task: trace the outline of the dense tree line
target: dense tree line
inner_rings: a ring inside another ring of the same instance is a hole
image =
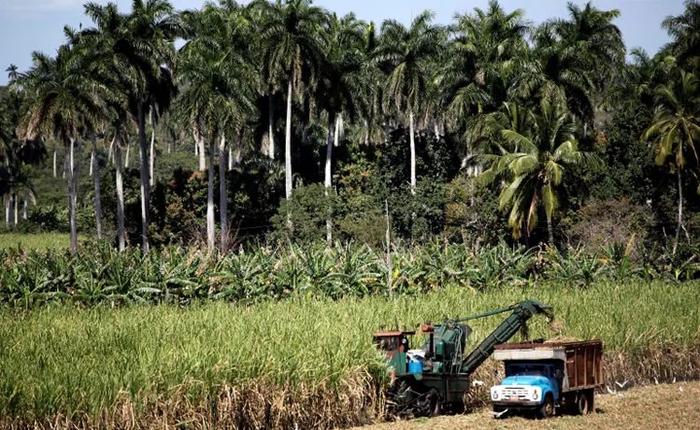
[[[700,223],[698,138],[700,129],[697,70],[700,5],[688,0],[684,14],[662,21],[672,41],[652,57],[637,49],[628,55],[615,21],[620,12],[568,4],[569,17],[531,26],[521,10],[506,11],[494,0],[487,7],[460,14],[447,26],[436,25],[430,12],[421,13],[407,26],[389,19],[377,27],[350,14],[340,17],[305,0],[206,3],[201,10],[177,11],[165,0],[134,0],[129,14],[113,5],[84,4],[92,25],[79,29],[65,28],[66,41],[53,57],[34,52],[30,71],[9,67],[10,86],[3,92],[1,107],[0,193],[5,196],[6,222],[16,221],[18,201],[32,194],[31,166],[45,157],[47,142],[59,142],[66,157],[71,251],[76,252],[80,209],[90,206],[98,238],[113,239],[120,250],[137,239],[146,253],[155,237],[157,243],[178,241],[197,230],[199,214],[206,214],[207,247],[227,250],[243,236],[279,235],[291,239],[352,239],[381,245],[387,234],[418,242],[439,234],[447,240],[467,240],[476,244],[501,240],[560,243],[596,229],[596,217],[618,213],[622,220],[610,226],[645,224],[639,230],[675,255],[680,246],[693,245]],[[174,151],[197,156],[197,167],[181,166],[162,173],[157,153],[165,164]],[[79,193],[83,148],[90,148],[91,192]],[[138,174],[128,167],[131,141],[138,143]],[[117,226],[114,238],[106,235],[105,223]],[[56,154],[53,150],[53,177],[57,176]],[[598,236],[615,236],[609,228]]]

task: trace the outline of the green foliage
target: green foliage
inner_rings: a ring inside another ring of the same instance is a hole
[[[118,252],[106,244],[83,244],[88,251],[74,258],[63,250],[27,251],[16,248],[10,236],[7,249],[0,249],[0,303],[12,307],[35,307],[56,302],[83,305],[116,305],[146,303],[188,304],[211,300],[247,303],[305,296],[339,298],[390,294],[385,252],[362,245],[337,243],[329,249],[318,242],[302,245],[256,246],[249,250],[220,256],[208,255],[201,251],[170,247],[144,255],[137,251]],[[623,281],[657,278],[678,281],[696,279],[700,274],[693,248],[656,260],[634,261],[626,257],[624,250],[609,247],[595,254],[579,249],[562,252],[550,247],[544,252],[503,244],[475,249],[467,246],[434,242],[418,247],[392,247],[391,289],[398,294],[415,294],[454,286],[489,291],[515,285],[526,286],[543,279],[586,285],[600,279]]]
[[[593,201],[619,201],[627,196],[635,207],[650,206],[655,221],[634,234],[654,256],[663,256],[671,227],[676,226],[675,250],[697,238],[698,188],[697,4],[688,1],[683,14],[663,20],[671,41],[655,57],[634,49],[627,64],[620,30],[614,23],[620,12],[570,4],[567,17],[534,26],[525,20],[526,10],[506,10],[497,2],[456,15],[452,26],[435,25],[429,12],[419,14],[409,27],[389,20],[376,27],[350,14],[340,17],[306,0],[275,2],[260,0],[243,5],[227,1],[178,14],[167,0],[137,2],[128,14],[111,5],[86,4],[85,12],[94,27],[65,30],[66,41],[54,58],[36,53],[33,67],[26,74],[10,66],[11,85],[0,93],[0,195],[19,190],[25,196],[37,194],[38,205],[16,231],[65,230],[68,216],[55,208],[65,204],[65,181],[48,177],[48,169],[28,166],[42,157],[42,139],[51,150],[74,139],[80,148],[97,139],[106,237],[113,238],[116,208],[114,166],[106,150],[111,139],[131,147],[131,169],[125,170],[126,226],[129,245],[140,242],[145,229],[155,245],[201,242],[205,212],[205,178],[193,173],[192,136],[214,149],[225,135],[222,155],[234,154],[235,165],[209,186],[224,185],[229,211],[221,230],[234,246],[271,237],[302,243],[324,238],[328,217],[334,239],[359,242],[379,250],[385,240],[385,202],[389,207],[392,238],[411,245],[439,238],[476,247],[507,241],[536,245],[546,238],[561,248],[589,240],[571,226],[597,225],[585,221]],[[87,150],[77,158],[81,173],[75,212],[81,233],[93,233],[94,220],[92,178],[87,176]],[[140,169],[136,141],[144,146],[151,131],[155,137],[156,185],[150,194],[145,169]],[[338,144],[329,150],[333,191],[328,199],[315,184],[324,178],[324,150],[338,128]],[[290,126],[290,154],[281,154],[282,130]],[[417,185],[412,176],[411,136],[415,137]],[[283,177],[288,179],[291,201],[282,203]],[[291,88],[290,125],[285,117],[286,90]],[[467,179],[486,169],[486,186]],[[595,254],[603,241],[592,237],[586,251]],[[146,201],[146,214],[141,214],[141,187]],[[179,36],[185,42],[177,52],[173,41]],[[59,163],[66,158],[65,148],[59,148]],[[224,206],[217,195],[215,204],[220,213]],[[610,204],[610,211],[626,210]]]
[[[313,184],[296,188],[290,200],[283,201],[280,205],[277,213],[272,219],[276,233],[280,237],[302,242],[308,242],[321,241],[325,236],[325,225],[328,214],[332,214],[337,204],[336,197],[333,192],[327,195],[325,188],[322,184]]]
[[[587,166],[594,164],[595,158],[589,153],[579,150],[578,142],[575,137],[576,123],[558,99],[552,98],[542,100],[537,111],[522,110],[511,104],[504,104],[504,112],[500,115],[494,115],[488,126],[498,136],[497,141],[500,151],[487,156],[489,167],[481,176],[485,183],[489,184],[497,180],[502,180],[499,202],[499,208],[509,213],[508,224],[512,229],[513,238],[518,239],[524,234],[528,237],[538,224],[538,214],[541,208],[547,219],[550,243],[554,241],[552,225],[553,218],[560,205],[559,191],[566,174],[572,166],[579,165]]]

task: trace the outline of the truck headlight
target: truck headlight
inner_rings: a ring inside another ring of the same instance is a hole
[[[533,400],[538,400],[539,396],[538,390],[533,390],[532,394],[531,396]]]
[[[497,389],[493,389],[492,388],[491,393],[492,400],[498,400],[499,396],[499,394]]]

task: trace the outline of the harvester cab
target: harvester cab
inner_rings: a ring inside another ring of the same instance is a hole
[[[374,344],[379,350],[383,351],[390,366],[394,372],[405,373],[407,364],[407,356],[410,344],[409,337],[415,334],[415,331],[398,331],[381,331],[374,334],[373,339]]]

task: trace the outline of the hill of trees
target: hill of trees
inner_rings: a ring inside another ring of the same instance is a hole
[[[244,6],[228,0],[196,10],[177,11],[165,0],[134,0],[129,14],[110,4],[85,3],[85,13],[93,23],[82,29],[65,28],[65,42],[53,56],[35,52],[30,71],[8,66],[10,84],[0,92],[0,190],[5,206],[5,229],[70,231],[72,251],[78,252],[78,232],[111,242],[120,249],[139,244],[146,253],[153,245],[201,243],[224,252],[243,244],[262,240],[357,241],[380,247],[391,241],[418,243],[436,239],[479,247],[503,241],[588,248],[619,247],[624,254],[682,261],[697,258],[700,229],[698,52],[700,5],[688,0],[684,14],[663,20],[672,41],[652,57],[639,49],[627,50],[615,22],[620,12],[570,4],[568,17],[532,26],[522,10],[507,11],[493,0],[487,8],[461,12],[448,26],[435,25],[431,12],[422,13],[406,26],[390,19],[377,26],[350,15],[340,17],[305,0],[254,1]]]

